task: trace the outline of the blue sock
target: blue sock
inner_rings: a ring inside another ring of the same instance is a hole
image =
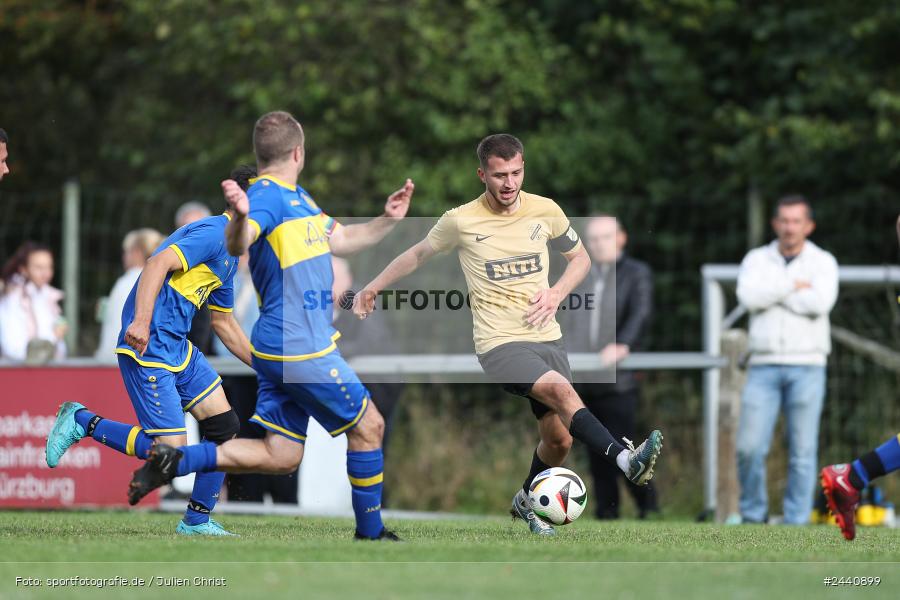
[[[880,459],[886,474],[900,469],[900,434],[874,450]]]
[[[868,485],[870,481],[893,471],[900,469],[900,436],[896,436],[875,449],[861,456],[852,463],[852,472],[850,478],[852,484],[859,490]]]
[[[381,501],[382,497],[384,457],[381,449],[369,451],[347,451],[347,470],[352,488],[352,503],[356,519],[358,533],[366,537],[373,538],[378,537],[384,528],[381,516]]]
[[[140,427],[122,423],[103,418],[83,408],[75,413],[75,420],[84,430],[86,435],[101,443],[122,453],[142,459],[146,459],[154,440],[142,431]]]
[[[209,521],[211,511],[215,508],[226,473],[222,472],[201,472],[196,474],[193,489],[183,521],[188,525],[198,525]]]
[[[178,448],[184,454],[178,465],[177,472],[177,476],[182,476],[191,473],[196,473],[211,472],[216,470],[217,460],[216,453],[217,445],[211,442],[205,441],[201,441],[200,443],[193,445],[182,446]]]

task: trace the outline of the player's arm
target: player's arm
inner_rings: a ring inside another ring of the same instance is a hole
[[[386,202],[384,214],[366,223],[343,226],[336,229],[329,238],[329,242],[331,253],[340,257],[348,256],[370,247],[380,242],[396,225],[407,213],[414,190],[414,183],[408,178],[403,187],[391,194]]]
[[[124,337],[124,341],[142,356],[149,342],[149,329],[153,314],[155,303],[165,278],[169,272],[182,270],[184,266],[182,259],[171,246],[148,259],[142,271],[136,292],[134,318],[127,328]]]
[[[839,288],[839,274],[837,262],[833,258],[828,257],[810,280],[797,288],[782,301],[783,306],[798,315],[814,317],[826,315],[831,311],[837,300]]]
[[[211,321],[211,325],[216,334],[230,352],[236,357],[252,368],[251,344],[231,312],[223,312],[216,310],[210,310]]]
[[[427,238],[426,238],[399,255],[377,276],[354,297],[353,311],[360,319],[364,318],[374,310],[375,300],[379,293],[397,281],[411,274],[437,253]]]
[[[767,268],[767,259],[761,251],[752,251],[745,257],[740,266],[737,284],[737,297],[740,303],[752,312],[765,310],[783,301],[790,293],[796,289],[797,284],[789,279],[783,272]]]
[[[249,206],[249,200],[246,194],[234,180],[223,180],[221,184],[225,199],[234,214],[226,226],[225,233],[227,249],[232,256],[242,256],[253,241],[254,233],[248,220]]]
[[[591,263],[589,256],[581,243],[577,241],[577,247],[568,252],[563,253],[568,262],[565,271],[555,285],[550,288],[542,290],[531,299],[532,304],[526,312],[526,320],[531,326],[542,327],[555,317],[559,304],[584,280],[590,269]]]

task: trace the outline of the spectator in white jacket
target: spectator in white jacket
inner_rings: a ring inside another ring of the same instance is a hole
[[[63,294],[60,290],[50,285],[54,275],[53,255],[48,247],[34,242],[25,242],[7,262],[3,267],[2,276],[5,285],[0,302],[0,354],[6,360],[44,362],[48,360],[65,358],[66,348],[63,339],[67,330],[60,306]]]
[[[100,341],[95,352],[95,359],[115,364],[117,356],[114,352],[122,325],[122,311],[129,294],[140,275],[147,260],[163,240],[164,236],[153,228],[143,228],[126,233],[122,246],[122,261],[125,272],[118,278],[105,301],[102,310]]]
[[[817,448],[820,418],[825,394],[827,356],[831,351],[829,314],[836,301],[838,292],[838,267],[834,256],[807,239],[815,228],[811,204],[803,196],[787,196],[778,202],[772,224],[778,239],[765,246],[750,251],[742,262],[738,279],[737,297],[750,312],[749,344],[750,356],[748,376],[743,392],[737,442],[738,473],[740,484],[740,509],[743,522],[765,522],[769,516],[766,480],[766,461],[779,412],[785,413],[788,450],[788,469],[784,503],[784,523],[807,524],[812,507],[817,465]]]

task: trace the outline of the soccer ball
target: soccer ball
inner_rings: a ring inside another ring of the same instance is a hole
[[[539,473],[533,480],[530,487],[529,497],[534,513],[543,519],[555,525],[562,525],[571,523],[580,516],[586,505],[587,497],[585,484],[579,476],[571,470],[560,467],[553,467]]]

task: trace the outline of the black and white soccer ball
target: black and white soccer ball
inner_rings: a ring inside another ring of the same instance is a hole
[[[530,486],[529,497],[534,513],[541,518],[555,525],[563,525],[571,523],[581,515],[586,505],[587,497],[585,484],[579,476],[571,470],[560,467],[553,467],[539,473],[533,480]]]

